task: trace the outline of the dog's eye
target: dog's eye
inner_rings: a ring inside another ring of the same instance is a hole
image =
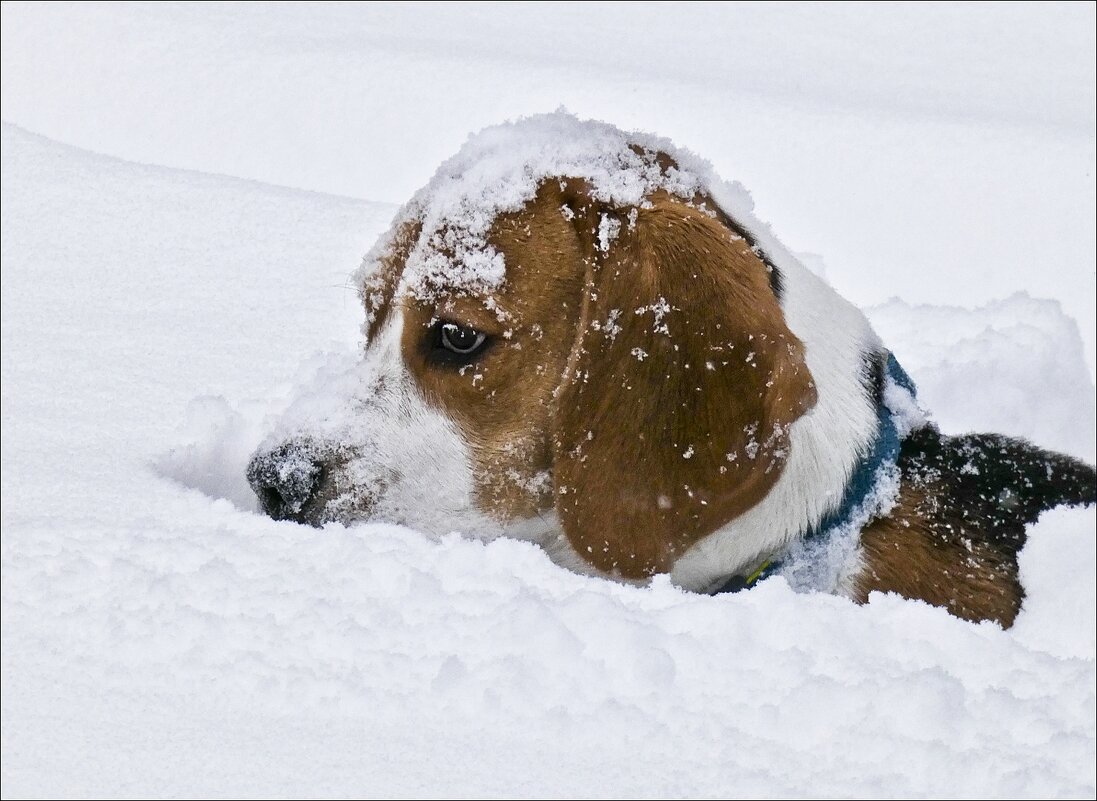
[[[469,355],[476,351],[485,341],[486,335],[472,328],[450,322],[446,322],[441,324],[441,344],[446,349],[460,355]]]
[[[441,343],[444,348],[454,353],[465,356],[472,354],[482,346],[486,339],[486,335],[472,328],[450,322],[446,322],[441,324]]]
[[[482,354],[492,342],[492,338],[477,329],[451,321],[442,320],[436,322],[431,328],[428,336],[425,341],[427,359],[435,364],[459,366],[470,364]]]

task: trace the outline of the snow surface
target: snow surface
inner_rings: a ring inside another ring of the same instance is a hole
[[[1097,375],[1097,152],[1094,139],[1097,22],[1094,4],[656,4],[501,5],[279,4],[276,14],[262,4],[89,4],[4,2],[0,8],[0,115],[4,120],[81,147],[138,161],[233,175],[284,185],[404,204],[473,130],[564,105],[577,115],[665,136],[712,161],[719,175],[743,182],[789,248],[824,254],[832,284],[860,306],[899,297],[911,303],[978,306],[1028,287],[1059,302],[1080,323],[1091,376]]]
[[[354,794],[921,795],[1090,795],[1094,792],[1095,563],[1093,510],[1056,510],[1037,525],[1021,566],[1031,595],[1013,631],[966,623],[923,604],[879,595],[863,608],[829,595],[797,595],[779,578],[744,594],[713,598],[684,594],[663,580],[643,590],[578,576],[554,566],[537,547],[504,539],[485,546],[453,536],[436,543],[408,529],[377,525],[310,529],[257,516],[243,478],[246,457],[279,404],[312,370],[268,391],[326,342],[335,350],[353,348],[362,314],[347,278],[365,244],[389,222],[393,207],[126,162],[89,154],[4,125],[3,168],[3,778],[5,795]],[[1022,435],[1046,424],[1041,402],[1093,404],[1077,330],[1055,305],[1019,297],[977,312],[890,304],[871,312],[926,393],[959,379],[949,351],[919,350],[918,319],[953,327],[977,364],[1017,364],[1014,372],[981,374],[967,392],[991,406],[1007,391],[1024,396],[1000,422]],[[1060,419],[1057,432],[1067,443],[1077,421]],[[1073,450],[1092,453],[1092,427]],[[1041,337],[1060,347],[1030,348]]]
[[[1097,519],[1093,510],[1056,510],[1040,520],[1020,558],[1028,599],[1013,629],[967,623],[920,603],[878,595],[861,608],[833,596],[796,594],[779,578],[733,597],[688,596],[661,579],[645,590],[578,576],[555,566],[535,546],[502,539],[487,545],[379,525],[309,529],[255,515],[244,462],[285,401],[336,353],[354,351],[363,317],[350,272],[396,212],[396,206],[106,158],[3,125],[0,230],[0,528],[2,532],[2,789],[4,796],[353,795],[1078,796],[1097,793]],[[3,118],[76,144],[134,159],[402,202],[471,131],[513,115],[558,107],[671,136],[751,188],[761,212],[846,295],[862,303],[945,430],[998,430],[1094,459],[1093,7],[832,7],[694,7],[682,13],[683,36],[667,37],[666,6],[635,7],[636,25],[620,25],[620,7],[578,10],[437,7],[283,6],[279,15],[237,6],[3,4]]]

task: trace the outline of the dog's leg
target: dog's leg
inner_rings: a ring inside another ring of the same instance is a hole
[[[1097,499],[1097,473],[1094,468],[1066,455],[1042,450],[1022,440],[987,434],[946,437],[931,426],[914,432],[903,444],[899,462],[903,482],[898,502],[888,517],[874,521],[862,533],[863,567],[855,581],[854,597],[863,602],[872,590],[891,591],[947,608],[953,614],[971,620],[991,619],[1010,627],[1018,612],[1025,593],[1018,579],[1017,556],[1026,539],[1026,528],[1046,510],[1062,505],[1093,504]]]

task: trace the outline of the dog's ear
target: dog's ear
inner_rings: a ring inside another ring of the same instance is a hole
[[[658,191],[639,208],[607,209],[591,199],[580,182],[570,180],[560,186],[585,254],[586,279],[577,335],[557,394],[553,445],[556,509],[570,543],[583,558],[605,571],[636,579],[667,570],[689,546],[761,501],[780,475],[788,453],[790,425],[815,404],[815,386],[804,362],[803,345],[787,328],[768,266],[719,214]]]

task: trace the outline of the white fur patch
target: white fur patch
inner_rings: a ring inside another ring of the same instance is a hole
[[[401,353],[402,313],[396,309],[362,359],[348,363],[345,359],[333,360],[320,371],[308,392],[295,400],[267,439],[266,446],[272,448],[286,442],[301,443],[308,453],[332,466],[323,519],[350,521],[365,518],[407,525],[438,536],[457,529],[489,537],[501,535],[504,529],[474,508],[472,459],[464,439],[449,418],[427,405],[405,366]]]

